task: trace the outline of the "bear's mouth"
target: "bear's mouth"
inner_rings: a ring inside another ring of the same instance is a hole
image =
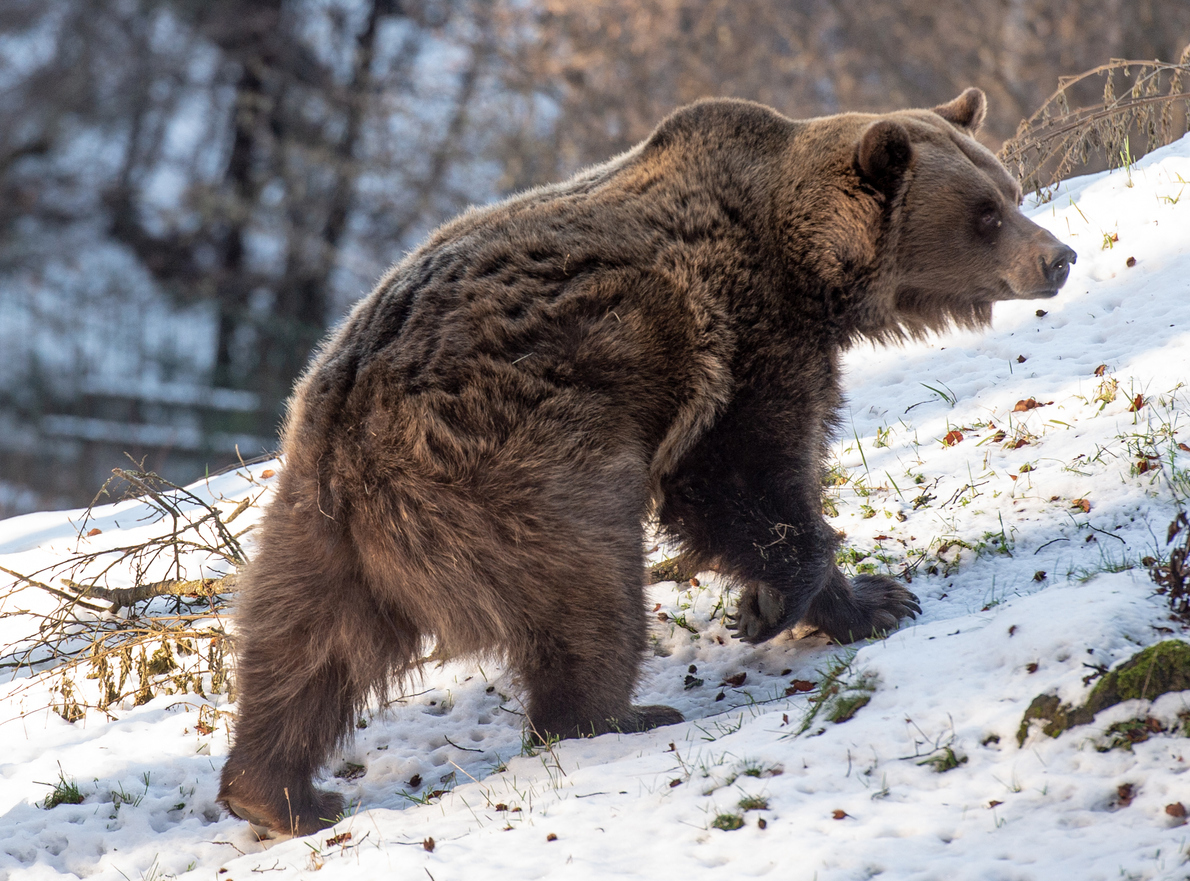
[[[1059,293],[1064,283],[1055,285],[1049,284],[1041,286],[1021,288],[1008,279],[1002,278],[1000,282],[1000,290],[992,297],[996,300],[1020,300],[1051,299]]]

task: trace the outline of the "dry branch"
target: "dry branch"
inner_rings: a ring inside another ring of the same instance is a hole
[[[216,579],[178,580],[167,580],[138,585],[130,588],[104,588],[97,585],[83,585],[63,578],[63,583],[81,596],[104,600],[112,604],[108,612],[113,613],[142,601],[164,596],[212,598],[222,594],[233,592],[236,588],[237,575],[233,573]]]

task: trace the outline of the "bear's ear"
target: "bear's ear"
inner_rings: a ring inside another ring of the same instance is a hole
[[[973,87],[965,90],[961,95],[949,102],[933,108],[933,112],[955,125],[967,129],[974,135],[983,123],[986,113],[986,96],[982,90]]]
[[[881,189],[887,191],[898,182],[910,163],[912,150],[908,131],[898,122],[891,120],[880,120],[871,124],[863,133],[857,151],[857,161],[862,174]]]

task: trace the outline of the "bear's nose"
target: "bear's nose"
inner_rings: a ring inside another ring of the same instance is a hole
[[[1067,279],[1070,271],[1070,266],[1077,261],[1077,255],[1074,250],[1066,246],[1062,246],[1061,250],[1050,260],[1042,259],[1043,274],[1048,281],[1056,287],[1061,287]]]

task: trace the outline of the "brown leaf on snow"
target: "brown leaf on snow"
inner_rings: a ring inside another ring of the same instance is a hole
[[[792,691],[792,693],[808,692],[814,690],[816,687],[815,683],[811,681],[799,679],[794,679],[787,690],[787,692]]]
[[[844,811],[840,809],[837,809],[832,812],[833,819],[838,820],[846,819],[849,815]]]
[[[747,676],[747,672],[741,672],[725,678],[721,684],[737,688],[741,686],[745,681]]]
[[[943,442],[945,446],[952,446],[962,442],[964,438],[963,434],[957,430],[951,430],[944,437]]]
[[[1098,377],[1103,377],[1107,370],[1107,364],[1099,364],[1094,371],[1094,375]]]
[[[263,479],[267,479],[271,478],[276,475],[274,469],[266,469],[261,472],[259,476]]]
[[[1035,398],[1031,397],[1030,398],[1018,401],[1014,407],[1012,412],[1025,412],[1046,405],[1039,403]]]
[[[1184,819],[1188,813],[1182,802],[1175,802],[1165,806],[1165,813],[1173,818]]]
[[[343,832],[326,840],[326,847],[332,847],[342,845],[352,840],[352,832]]]
[[[1129,412],[1137,412],[1143,407],[1145,403],[1143,395],[1137,394],[1133,400],[1129,408]]]
[[[1186,452],[1190,452],[1190,446],[1184,443],[1179,442],[1177,445],[1179,449],[1180,449]]]
[[[429,852],[433,852],[436,845],[435,841],[432,837],[428,837],[423,840],[422,846],[425,850]]]
[[[1003,803],[1002,801],[993,799],[989,803],[989,808],[994,808],[999,805]]]
[[[1091,509],[1091,503],[1086,499],[1076,499],[1072,501],[1072,507],[1080,509],[1085,513],[1089,513]]]
[[[87,537],[92,537],[101,534],[102,530],[96,527],[91,529],[87,534]]]
[[[1020,355],[1016,358],[1017,363],[1025,363],[1027,360],[1026,356],[1022,355]]]
[[[1117,804],[1121,807],[1126,807],[1130,805],[1135,797],[1134,789],[1132,783],[1123,783],[1118,786],[1117,791]]]

